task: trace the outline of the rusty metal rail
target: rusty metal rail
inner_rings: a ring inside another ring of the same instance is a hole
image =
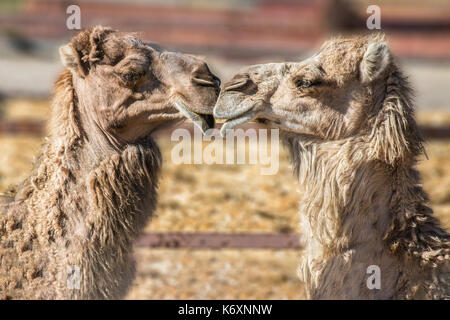
[[[287,234],[275,233],[183,233],[175,232],[173,233],[147,233],[141,236],[136,245],[138,247],[154,248],[185,249],[302,249],[303,247],[300,241],[300,235],[291,233]]]
[[[421,129],[426,139],[446,139],[450,138],[450,126],[448,127],[440,127],[422,126]]]
[[[0,134],[22,134],[41,135],[45,135],[45,122],[42,121],[28,120],[15,121],[3,119],[0,118]],[[442,126],[438,127],[430,126],[421,126],[421,129],[426,139],[450,139],[450,126]],[[250,128],[252,127],[259,128],[260,126],[253,124],[246,124],[243,128]],[[192,129],[191,123],[182,125],[187,129]],[[167,133],[172,131],[169,129],[161,134]]]
[[[31,120],[27,120],[15,121],[3,119],[0,118],[0,134],[20,134],[43,135],[45,132],[45,124],[43,121]]]

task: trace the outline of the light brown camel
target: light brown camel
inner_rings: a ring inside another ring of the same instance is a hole
[[[67,68],[56,82],[47,142],[31,176],[20,186],[14,199],[3,199],[0,205],[0,297],[6,299],[14,298],[25,299],[106,299],[123,297],[131,283],[135,272],[132,251],[133,242],[145,225],[155,208],[158,173],[160,166],[160,152],[151,135],[158,129],[183,120],[185,116],[197,121],[204,130],[213,125],[212,110],[219,93],[219,80],[209,70],[205,63],[193,57],[173,52],[160,51],[132,36],[101,27],[94,27],[75,36],[70,43],[60,49],[63,63]]]
[[[337,38],[327,42],[316,55],[301,63],[275,63],[251,66],[236,75],[226,83],[214,110],[215,118],[228,119],[222,130],[226,131],[245,121],[256,120],[279,129],[290,151],[302,194],[301,208],[302,228],[307,243],[298,274],[305,283],[308,297],[314,299],[441,299],[450,297],[450,235],[443,230],[427,204],[428,199],[421,186],[420,175],[413,167],[423,150],[422,139],[415,121],[409,84],[393,60],[382,34],[349,38]],[[382,287],[377,289],[377,275]],[[373,265],[380,267],[378,274]]]

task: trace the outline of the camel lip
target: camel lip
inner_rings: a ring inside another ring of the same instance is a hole
[[[231,120],[239,117],[250,110],[252,110],[252,106],[242,106],[241,103],[245,97],[242,93],[234,91],[225,91],[221,93],[221,94],[213,110],[213,114],[216,119],[227,120]],[[238,108],[233,108],[227,107],[231,104],[241,108],[241,110]]]
[[[191,110],[187,104],[185,103],[183,99],[179,98],[175,99],[174,104],[176,108],[180,113],[188,119],[192,121],[202,132],[205,135],[206,131],[214,126],[214,118],[212,115],[200,114],[195,112]]]
[[[255,118],[257,113],[255,110],[251,109],[247,111],[246,111],[235,117],[228,119],[227,120],[223,125],[220,131],[221,136],[224,137],[226,136],[227,130],[229,130],[233,129],[237,126],[246,122],[250,121]]]
[[[241,113],[231,116],[227,117],[225,123],[228,122],[233,121],[242,117],[246,116],[248,114],[253,112],[253,109],[248,109],[250,110],[247,110]]]

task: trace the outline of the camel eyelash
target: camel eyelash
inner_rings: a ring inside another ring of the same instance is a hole
[[[310,88],[314,86],[317,86],[322,84],[322,81],[320,80],[301,79],[296,79],[295,78],[294,83],[297,88],[305,89]]]
[[[130,84],[135,82],[142,78],[144,74],[143,72],[137,72],[133,70],[134,71],[130,71],[121,73],[116,73],[117,76],[123,81],[128,84]]]

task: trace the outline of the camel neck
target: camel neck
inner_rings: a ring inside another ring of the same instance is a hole
[[[298,177],[301,197],[300,212],[303,226],[307,231],[308,236],[315,242],[328,250],[340,252],[348,248],[376,241],[381,245],[383,237],[389,227],[391,220],[389,212],[389,205],[393,189],[389,170],[382,163],[374,161],[364,161],[363,149],[359,150],[356,142],[340,141],[332,143],[317,143],[305,144],[298,142],[298,146],[291,150],[294,164]]]
[[[62,142],[64,138],[52,140],[44,147],[38,164],[33,174],[29,179],[28,185],[32,193],[30,199],[42,204],[42,199],[52,200],[47,202],[46,206],[54,202],[66,217],[83,215],[87,212],[96,212],[100,214],[108,210],[111,215],[120,210],[125,212],[137,210],[144,205],[150,197],[151,202],[157,202],[153,198],[158,179],[161,159],[159,148],[150,136],[135,144],[125,146],[123,150],[119,151],[108,149],[102,154],[96,151],[85,141]]]
[[[70,234],[71,228],[83,230],[83,237],[91,238],[95,228],[114,228],[115,222],[119,225],[123,224],[125,218],[130,219],[128,227],[141,228],[140,222],[132,220],[141,217],[147,217],[147,214],[127,214],[140,212],[147,207],[150,213],[156,202],[156,190],[161,158],[158,145],[149,137],[135,145],[127,145],[121,153],[111,151],[102,158],[97,158],[98,153],[93,154],[91,148],[83,143],[74,142],[68,147],[68,143],[60,142],[65,139],[52,140],[44,147],[38,164],[32,175],[23,186],[21,193],[26,195],[25,199],[33,210],[47,212],[49,207],[55,207],[50,211],[56,213],[58,217],[48,217],[49,219],[60,222],[61,235]],[[88,221],[97,216],[99,224],[94,224]],[[79,226],[70,226],[75,223]]]
[[[345,141],[304,143],[295,138],[287,141],[298,176],[301,196],[300,205],[301,231],[304,236],[306,245],[299,270],[299,276],[305,282],[308,297],[318,299],[382,299],[442,296],[442,288],[448,288],[448,277],[441,278],[435,277],[439,270],[448,270],[448,255],[450,244],[450,236],[441,227],[439,222],[432,214],[432,210],[426,206],[427,196],[420,184],[420,174],[413,168],[414,159],[395,167],[380,161],[369,161],[363,139],[356,139]],[[381,273],[381,290],[373,290],[367,287],[368,271],[375,266]],[[423,286],[418,286],[417,281],[422,281]],[[426,291],[417,288],[429,288]]]
[[[100,299],[110,296],[109,290],[113,290],[116,298],[123,297],[127,288],[118,284],[129,283],[123,279],[131,278],[130,257],[133,243],[147,223],[156,207],[156,193],[160,163],[160,152],[154,141],[149,139],[135,145],[129,145],[121,152],[106,156],[92,170],[84,171],[79,168],[91,166],[81,163],[86,160],[82,150],[73,150],[65,154],[57,153],[55,147],[50,144],[44,148],[40,163],[24,188],[29,189],[27,198],[20,202],[26,209],[27,214],[22,223],[30,227],[31,233],[24,236],[39,240],[39,244],[32,244],[36,248],[41,247],[44,252],[58,252],[55,256],[42,255],[47,259],[57,259],[48,262],[55,270],[44,269],[42,273],[51,275],[56,272],[61,279],[65,279],[67,267],[77,266],[85,279],[95,279],[95,286],[82,286],[80,290],[70,290],[65,285],[65,280],[60,281],[60,298]],[[45,293],[53,298],[53,292]]]
[[[160,162],[159,150],[152,139],[135,145],[129,145],[121,152],[106,156],[90,171],[79,170],[84,166],[83,149],[66,149],[66,152],[60,152],[61,141],[50,141],[44,148],[37,167],[20,189],[15,202],[10,203],[6,208],[11,212],[0,219],[0,225],[10,224],[15,232],[3,233],[0,241],[3,263],[0,267],[0,277],[5,275],[24,285],[19,286],[10,285],[4,294],[31,298],[58,299],[87,299],[122,298],[126,293],[134,272],[131,255],[133,243],[145,226],[156,206],[156,192]],[[70,274],[68,270],[78,270],[79,287],[74,289],[68,283]],[[12,272],[18,265],[23,268],[21,274]],[[17,239],[22,239],[15,247],[10,245]],[[24,282],[23,274],[33,274]]]
[[[377,162],[365,162],[358,159],[364,159],[356,144],[343,141],[335,143],[302,143],[297,141],[291,150],[299,181],[301,233],[304,237],[305,247],[298,273],[301,280],[305,282],[306,291],[309,298],[318,299],[355,299],[359,298],[380,299],[388,299],[394,296],[398,274],[392,270],[398,270],[399,262],[390,253],[384,242],[384,237],[391,223],[389,205],[392,189],[388,173],[383,165]],[[371,290],[366,286],[367,270],[372,266],[380,268],[383,275],[383,290]],[[328,276],[331,272],[335,276]]]

